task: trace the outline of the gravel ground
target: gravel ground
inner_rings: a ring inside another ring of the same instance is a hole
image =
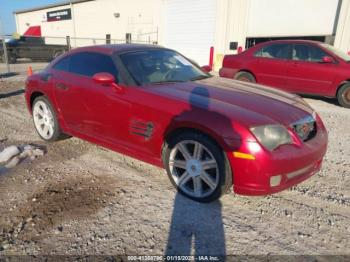
[[[74,138],[54,143],[44,143],[36,134],[30,117],[26,110],[23,93],[23,77],[16,76],[0,82],[0,139],[0,150],[7,145],[33,144],[45,149],[45,155],[32,161],[25,161],[15,168],[0,174],[0,255],[106,255],[127,254],[160,255],[165,253],[174,254],[223,254],[250,255],[269,254],[350,255],[350,110],[339,107],[331,99],[305,98],[321,115],[330,133],[328,152],[321,172],[298,186],[274,195],[263,197],[245,197],[232,194],[226,195],[216,202],[208,204],[199,204],[185,198],[175,192],[163,170]]]

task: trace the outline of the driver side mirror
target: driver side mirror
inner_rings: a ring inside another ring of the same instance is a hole
[[[112,74],[105,72],[100,72],[102,73],[97,73],[94,75],[93,76],[93,80],[97,83],[106,86],[112,86],[116,91],[120,92],[124,89],[116,83],[115,82],[115,78]]]
[[[207,72],[205,73],[209,73],[211,70],[212,72],[212,70],[211,66],[207,65],[201,67],[202,71]]]
[[[332,57],[328,56],[324,56],[322,59],[322,63],[334,63],[335,61]]]

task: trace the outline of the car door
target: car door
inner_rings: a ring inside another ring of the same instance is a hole
[[[315,45],[307,44],[301,44],[297,43],[293,45],[292,54],[292,60],[288,63],[287,76],[288,76],[287,85],[289,89],[296,93],[305,94],[315,94],[322,95],[329,94],[335,77],[336,76],[335,71],[337,68],[337,63],[323,63],[322,60],[324,56],[332,56]]]
[[[105,86],[97,83],[93,80],[92,76],[97,73],[106,72],[113,74],[117,79],[119,78],[118,71],[111,57],[103,54],[91,52],[80,52],[69,57],[69,65],[67,71],[57,70],[54,77],[54,83],[56,97],[59,108],[68,127],[74,132],[111,143],[123,143],[124,139],[127,134],[127,120],[130,110],[130,104],[124,98],[124,94],[119,92],[111,86]]]
[[[255,59],[254,72],[259,83],[283,89],[286,89],[286,83],[287,63],[290,56],[290,45],[286,43],[278,43],[274,44],[267,45],[258,50],[254,55]]]

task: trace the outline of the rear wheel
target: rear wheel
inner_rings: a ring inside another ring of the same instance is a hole
[[[208,202],[216,200],[232,186],[231,170],[222,150],[208,137],[199,133],[193,132],[187,132],[178,135],[169,141],[164,152],[164,163],[170,180],[180,193],[198,202]]]
[[[256,80],[254,76],[250,73],[243,71],[242,72],[238,72],[235,76],[234,78],[237,80],[241,81],[248,82],[256,83]]]
[[[348,108],[350,108],[350,83],[346,84],[344,84],[339,90],[337,96],[338,103],[342,106]]]
[[[48,99],[44,96],[40,96],[35,99],[33,103],[32,109],[34,125],[38,134],[43,140],[48,141],[55,141],[64,138],[65,136],[61,131],[57,118],[56,114],[51,104]]]

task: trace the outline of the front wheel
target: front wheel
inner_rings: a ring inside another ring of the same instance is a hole
[[[43,96],[40,96],[35,99],[33,103],[32,109],[34,125],[38,134],[43,140],[48,141],[55,141],[60,139],[64,137],[64,135],[61,131],[57,118],[56,114],[51,104],[47,98]]]
[[[350,83],[346,84],[344,84],[339,90],[337,96],[338,103],[342,106],[346,108],[350,108]]]
[[[165,166],[169,177],[172,183],[180,193],[198,202],[210,202],[216,200],[232,186],[232,174],[228,162],[220,148],[208,137],[199,133],[191,132],[187,132],[176,136],[167,143],[163,157]]]

